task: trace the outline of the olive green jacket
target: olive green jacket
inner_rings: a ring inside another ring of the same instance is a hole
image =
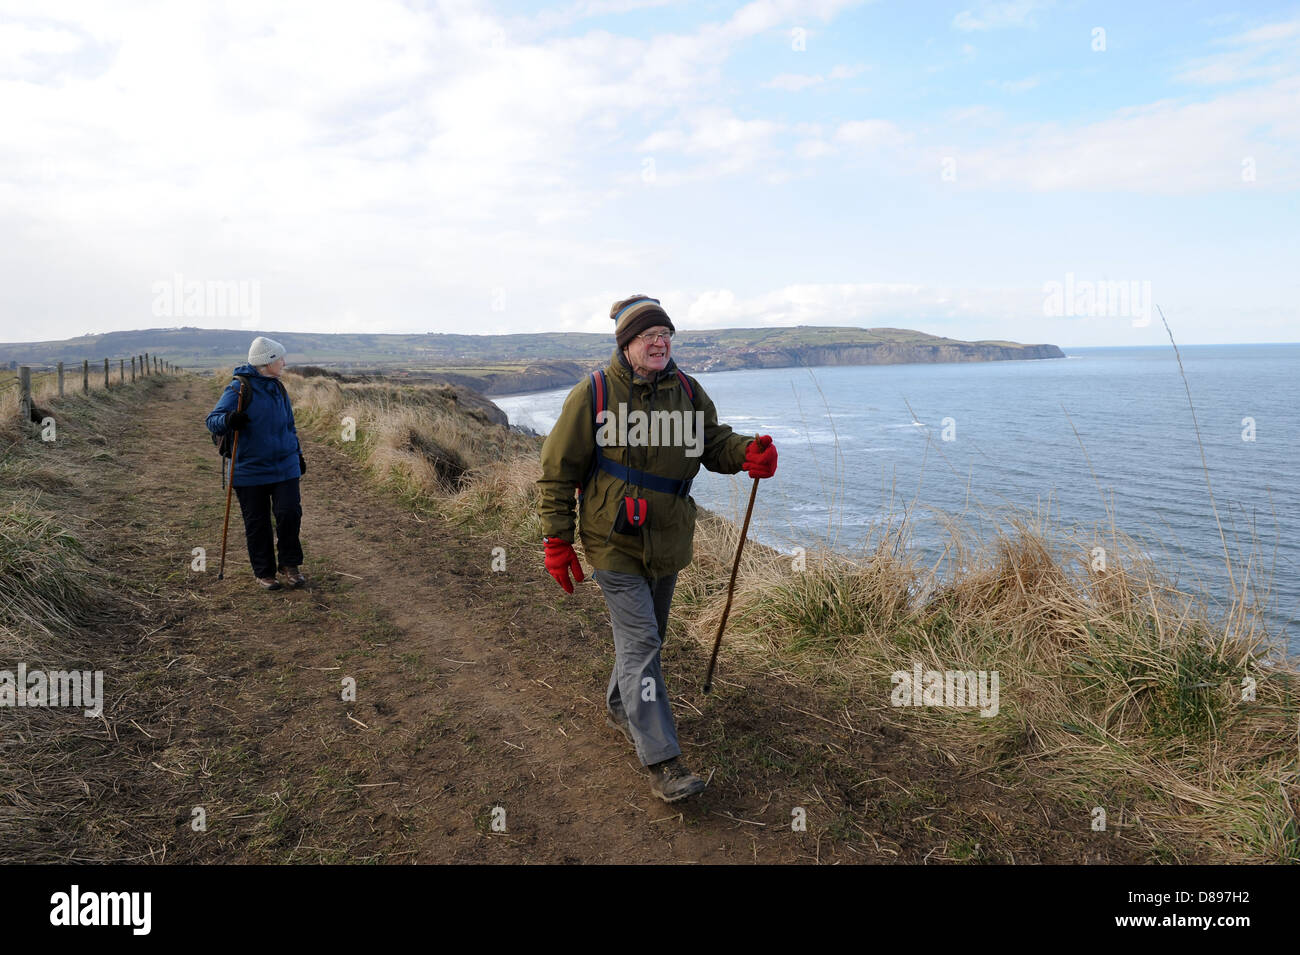
[[[695,394],[694,406],[684,390],[672,362],[652,380],[636,376],[617,348],[605,370],[608,386],[605,408],[630,420],[624,445],[602,441],[601,452],[615,462],[670,479],[692,479],[702,466],[714,472],[732,474],[741,471],[746,449],[753,437],[734,433],[730,426],[719,424],[714,404],[694,378],[689,378]],[[693,560],[693,537],[697,508],[692,498],[626,485],[620,478],[598,469],[584,489],[576,508],[578,529],[587,558],[595,568],[656,578],[676,573]],[[575,541],[575,491],[586,482],[596,460],[596,429],[589,376],[573,388],[542,448],[539,510],[544,536]],[[695,411],[703,412],[702,441],[697,433],[691,445],[678,430],[669,435],[654,428],[637,441],[633,412],[641,410],[653,421],[653,412],[676,411],[698,423]],[[640,496],[649,502],[646,527],[630,534],[614,532],[614,521],[626,495]],[[605,432],[613,438],[614,425]]]

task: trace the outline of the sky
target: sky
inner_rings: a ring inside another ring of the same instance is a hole
[[[678,329],[801,324],[906,327],[952,337],[1084,346],[1165,344],[1158,305],[1181,344],[1300,340],[1300,3],[957,1],[951,2],[568,0],[557,2],[95,2],[0,0],[0,341],[37,341],[136,328],[189,326],[308,332],[611,332],[610,304],[635,293],[659,298]]]

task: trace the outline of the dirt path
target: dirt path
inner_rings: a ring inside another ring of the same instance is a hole
[[[179,379],[137,415],[105,423],[117,452],[76,492],[87,532],[112,570],[148,586],[150,616],[105,639],[130,640],[132,661],[110,697],[104,758],[121,768],[113,791],[93,794],[104,844],[133,847],[127,857],[170,861],[593,862],[703,862],[1140,861],[1141,856],[1087,830],[1087,821],[1028,790],[1007,790],[913,742],[858,699],[825,700],[773,675],[720,686],[707,698],[682,675],[703,673],[705,652],[678,639],[665,650],[665,668],[687,760],[712,782],[704,795],[671,808],[649,795],[649,778],[623,739],[604,725],[602,694],[613,653],[603,601],[594,582],[567,598],[541,568],[540,554],[506,546],[507,571],[491,572],[494,542],[413,514],[384,492],[372,489],[350,457],[302,434],[309,471],[302,483],[306,590],[268,593],[255,586],[234,501],[225,581],[217,581],[222,506],[216,455],[202,423],[216,395],[201,379]],[[189,569],[194,547],[207,550],[206,572]],[[807,812],[806,832],[791,829],[796,806]],[[343,678],[355,679],[356,702],[342,700]],[[504,809],[504,832],[492,829],[495,808]],[[205,831],[194,831],[195,806],[206,815]]]

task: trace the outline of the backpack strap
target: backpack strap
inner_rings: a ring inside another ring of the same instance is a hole
[[[687,376],[679,369],[675,368],[675,372],[688,398],[694,406],[695,401],[694,397],[693,388]]]
[[[605,410],[608,397],[607,379],[603,369],[590,374],[590,380],[593,397],[593,428],[599,427],[600,422],[599,415]]]

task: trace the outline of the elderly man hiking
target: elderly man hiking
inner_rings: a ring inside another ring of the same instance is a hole
[[[615,303],[611,309],[617,346],[607,367],[574,387],[542,448],[539,511],[543,525],[546,568],[566,592],[573,593],[570,571],[580,583],[585,577],[574,549],[575,491],[581,540],[610,612],[616,659],[606,692],[607,720],[633,744],[642,763],[652,771],[652,793],[670,803],[703,790],[705,783],[684,765],[659,659],[678,572],[692,561],[696,506],[688,491],[700,466],[725,475],[745,470],[754,478],[766,478],[775,473],[777,454],[769,436],[745,437],[718,423],[714,405],[697,381],[678,370],[670,355],[675,327],[658,300],[639,295]]]

